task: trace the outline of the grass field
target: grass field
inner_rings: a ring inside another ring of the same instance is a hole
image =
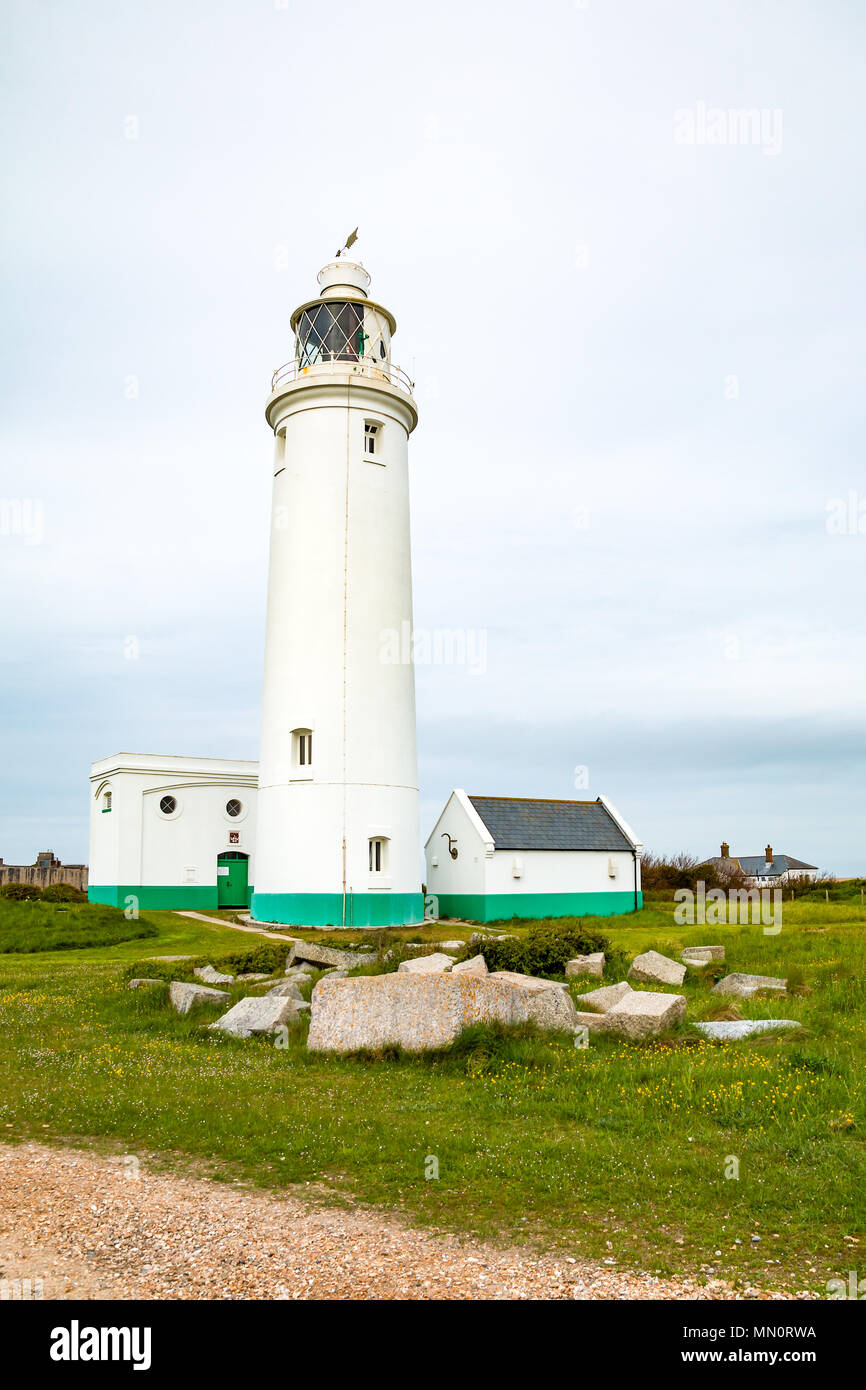
[[[138,940],[157,935],[159,930],[146,920],[130,920],[117,908],[86,904],[59,904],[37,901],[8,902],[0,898],[0,953],[29,953],[109,946],[134,939]]]
[[[540,1245],[647,1270],[721,1277],[768,1287],[824,1291],[827,1280],[858,1267],[864,1224],[864,1061],[866,1057],[866,921],[859,903],[786,903],[782,932],[768,937],[759,926],[678,927],[670,903],[652,903],[634,917],[590,921],[628,958],[649,947],[674,955],[685,945],[724,941],[728,969],[785,976],[795,991],[786,997],[741,1003],[741,1017],[791,1017],[803,1025],[797,1031],[724,1046],[703,1042],[686,1025],[655,1045],[626,1044],[594,1035],[589,1049],[577,1051],[567,1038],[477,1030],[448,1053],[419,1058],[330,1058],[305,1052],[303,1031],[284,1050],[263,1039],[241,1041],[206,1033],[207,1014],[180,1018],[167,1008],[164,988],[128,991],[127,972],[162,973],[148,955],[188,955],[212,960],[257,947],[255,937],[169,913],[146,914],[159,934],[146,940],[0,957],[0,1138],[86,1143],[230,1180],[306,1192],[320,1201],[360,1200],[400,1210],[419,1224]],[[685,984],[690,1018],[719,1016],[720,1002],[708,982],[689,977]],[[424,932],[430,939],[469,934],[446,924]],[[164,971],[182,978],[192,965],[186,961]],[[438,1179],[426,1179],[432,1157],[438,1161]]]

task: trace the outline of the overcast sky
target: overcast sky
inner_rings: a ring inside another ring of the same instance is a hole
[[[410,445],[416,625],[465,633],[469,660],[417,667],[422,824],[426,836],[449,790],[562,798],[608,794],[652,850],[759,853],[766,843],[837,873],[866,871],[864,336],[863,9],[852,1],[609,0],[318,6],[292,0],[5,0],[1,50],[5,180],[0,551],[3,579],[1,856],[30,863],[40,848],[86,861],[89,763],[118,750],[256,758],[258,746],[272,445],[262,411],[272,368],[291,357],[290,310],[316,293],[315,275],[355,224],[375,295],[399,320],[393,356],[415,378],[422,419]]]

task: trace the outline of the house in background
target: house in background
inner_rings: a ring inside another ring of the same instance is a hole
[[[720,856],[709,860],[724,874],[726,868],[739,868],[750,886],[765,887],[778,887],[792,881],[816,881],[819,872],[817,867],[788,855],[775,855],[771,846],[767,844],[763,856],[731,856],[729,845],[723,841]]]
[[[433,897],[432,915],[482,921],[584,915],[611,915],[635,911],[642,905],[640,863],[643,847],[626,822],[603,796],[592,802],[469,796],[462,790],[454,790],[426,843],[427,893]]]

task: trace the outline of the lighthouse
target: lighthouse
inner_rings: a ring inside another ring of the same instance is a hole
[[[295,358],[274,373],[265,413],[275,438],[253,918],[259,921],[348,928],[411,924],[422,920],[414,674],[410,651],[400,639],[412,622],[408,442],[418,418],[410,379],[391,359],[395,317],[370,297],[370,276],[361,264],[340,253],[318,273],[319,296],[298,306],[291,318]]]

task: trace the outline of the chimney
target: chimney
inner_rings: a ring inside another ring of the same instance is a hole
[[[765,849],[766,864],[772,864],[773,860],[773,852],[772,847],[768,844]]]
[[[730,856],[730,851],[729,846],[727,842],[722,842],[721,847],[721,857],[724,859],[728,859]]]

